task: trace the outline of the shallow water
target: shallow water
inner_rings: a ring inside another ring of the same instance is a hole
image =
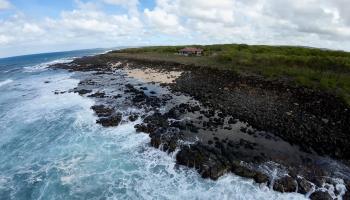
[[[149,137],[144,134],[137,134],[133,127],[138,122],[124,124],[116,128],[103,128],[95,123],[96,119],[90,107],[94,104],[93,100],[71,93],[56,95],[51,91],[65,91],[75,87],[79,82],[75,74],[57,70],[53,71],[46,68],[48,63],[66,61],[73,57],[99,53],[95,52],[83,52],[50,56],[43,54],[41,60],[39,55],[23,57],[17,64],[14,60],[0,60],[0,199],[305,199],[301,194],[281,194],[270,190],[266,187],[254,184],[252,180],[245,179],[229,174],[222,177],[217,181],[203,180],[194,170],[175,166],[174,155],[170,155],[149,146]]]

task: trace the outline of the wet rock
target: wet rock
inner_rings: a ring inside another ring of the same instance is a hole
[[[141,132],[146,133],[150,133],[154,132],[157,128],[151,124],[147,124],[143,123],[144,124],[138,124],[133,127],[137,130],[135,131],[139,133]]]
[[[186,130],[187,129],[187,125],[185,121],[175,121],[171,123],[172,128],[173,127],[176,127],[180,129],[181,130]]]
[[[239,121],[238,120],[231,117],[228,121],[228,124],[235,124]]]
[[[175,151],[175,150],[178,145],[178,141],[182,139],[182,135],[178,129],[170,127],[171,128],[160,128],[150,134],[151,140],[151,145],[156,148],[158,148],[162,145],[162,149],[160,150],[171,152]]]
[[[345,181],[346,189],[347,190],[344,195],[343,198],[343,200],[350,200],[350,181]]]
[[[148,90],[148,88],[146,87],[140,87],[141,90]]]
[[[82,89],[78,90],[76,90],[75,93],[79,93],[77,94],[82,95],[87,94],[92,92],[92,90]]]
[[[153,124],[158,127],[165,128],[169,127],[168,119],[166,115],[162,115],[161,113],[157,112],[155,113],[151,116],[146,117],[144,120],[145,123],[148,123]]]
[[[106,117],[110,116],[114,113],[114,109],[106,107],[107,106],[101,105],[95,105],[90,108],[95,111],[96,115],[99,117]]]
[[[254,179],[256,183],[268,183],[269,185],[269,177],[266,175],[260,172],[256,172],[255,176],[252,178]]]
[[[100,124],[105,127],[109,127],[118,126],[120,123],[122,119],[122,114],[120,113],[118,113],[111,116],[107,117],[105,117],[101,118],[96,121],[96,123]]]
[[[122,95],[120,94],[113,96],[114,99],[118,99],[122,97]]]
[[[100,98],[104,98],[105,97],[105,93],[103,92],[97,92],[95,93],[90,95],[87,97]]]
[[[145,94],[138,94],[131,100],[135,103],[139,103],[145,101],[147,97]]]
[[[291,177],[289,176],[285,176],[281,178],[276,180],[273,186],[273,189],[276,191],[284,193],[285,192],[296,192],[297,188],[297,184],[295,180]]]
[[[160,128],[167,129],[169,126],[167,117],[158,112],[157,112],[152,115],[147,117],[144,119],[144,123],[136,125],[135,126],[137,132],[142,132],[151,134],[155,132],[156,130]]]
[[[231,171],[235,174],[242,177],[254,179],[255,182],[258,183],[269,183],[269,177],[261,172],[250,169],[249,168],[238,163],[234,162],[232,165]]]
[[[327,192],[319,191],[317,191],[315,192],[310,195],[310,199],[313,200],[333,200],[333,199],[329,193]]]
[[[137,114],[133,114],[129,116],[128,119],[132,122],[136,121],[139,117]]]
[[[309,192],[313,189],[313,185],[308,181],[304,178],[298,177],[297,179],[298,187],[298,191],[296,192],[303,194],[307,194]]]
[[[240,130],[241,132],[246,133],[247,131],[247,127],[241,127]]]
[[[249,129],[247,130],[247,134],[252,135],[256,132],[253,131],[255,130]]]
[[[210,178],[216,180],[230,169],[228,162],[224,158],[218,154],[218,151],[211,149],[206,146],[199,144],[197,144],[190,147],[185,145],[178,153],[176,157],[177,164],[184,165],[189,167],[194,168],[200,173],[203,178]]]
[[[139,93],[140,91],[136,89],[133,85],[129,84],[126,84],[125,86],[126,90],[123,92],[128,93]]]
[[[47,84],[51,82],[50,81],[46,81],[43,83]]]

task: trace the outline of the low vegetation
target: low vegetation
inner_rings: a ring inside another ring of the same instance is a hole
[[[342,51],[336,51],[312,48],[304,47],[280,46],[249,45],[241,44],[226,44],[224,45],[213,45],[203,46],[193,45],[196,47],[204,49],[204,55],[200,57],[190,57],[180,56],[175,53],[185,46],[163,46],[126,49],[112,52],[111,55],[130,57],[131,56],[139,58],[157,60],[162,60],[202,66],[213,67],[232,70],[241,74],[259,74],[271,79],[286,78],[292,80],[296,83],[305,86],[330,91],[342,97],[346,102],[350,104],[350,53]]]

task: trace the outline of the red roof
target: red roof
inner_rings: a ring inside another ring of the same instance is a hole
[[[180,52],[203,52],[203,49],[190,47],[186,47],[186,48],[180,50]]]

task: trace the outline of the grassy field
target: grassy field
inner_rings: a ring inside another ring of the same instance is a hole
[[[255,74],[262,75],[270,79],[287,78],[300,85],[329,91],[341,97],[350,105],[350,53],[341,51],[334,51],[302,47],[280,46],[273,46],[255,45],[253,46],[241,44],[228,44],[224,45],[194,46],[204,49],[204,55],[200,57],[189,57],[177,55],[178,50],[185,46],[164,46],[124,49],[125,50],[111,52],[109,56],[130,57],[153,60],[169,61],[200,66],[212,67],[222,69],[227,69],[242,74]]]

